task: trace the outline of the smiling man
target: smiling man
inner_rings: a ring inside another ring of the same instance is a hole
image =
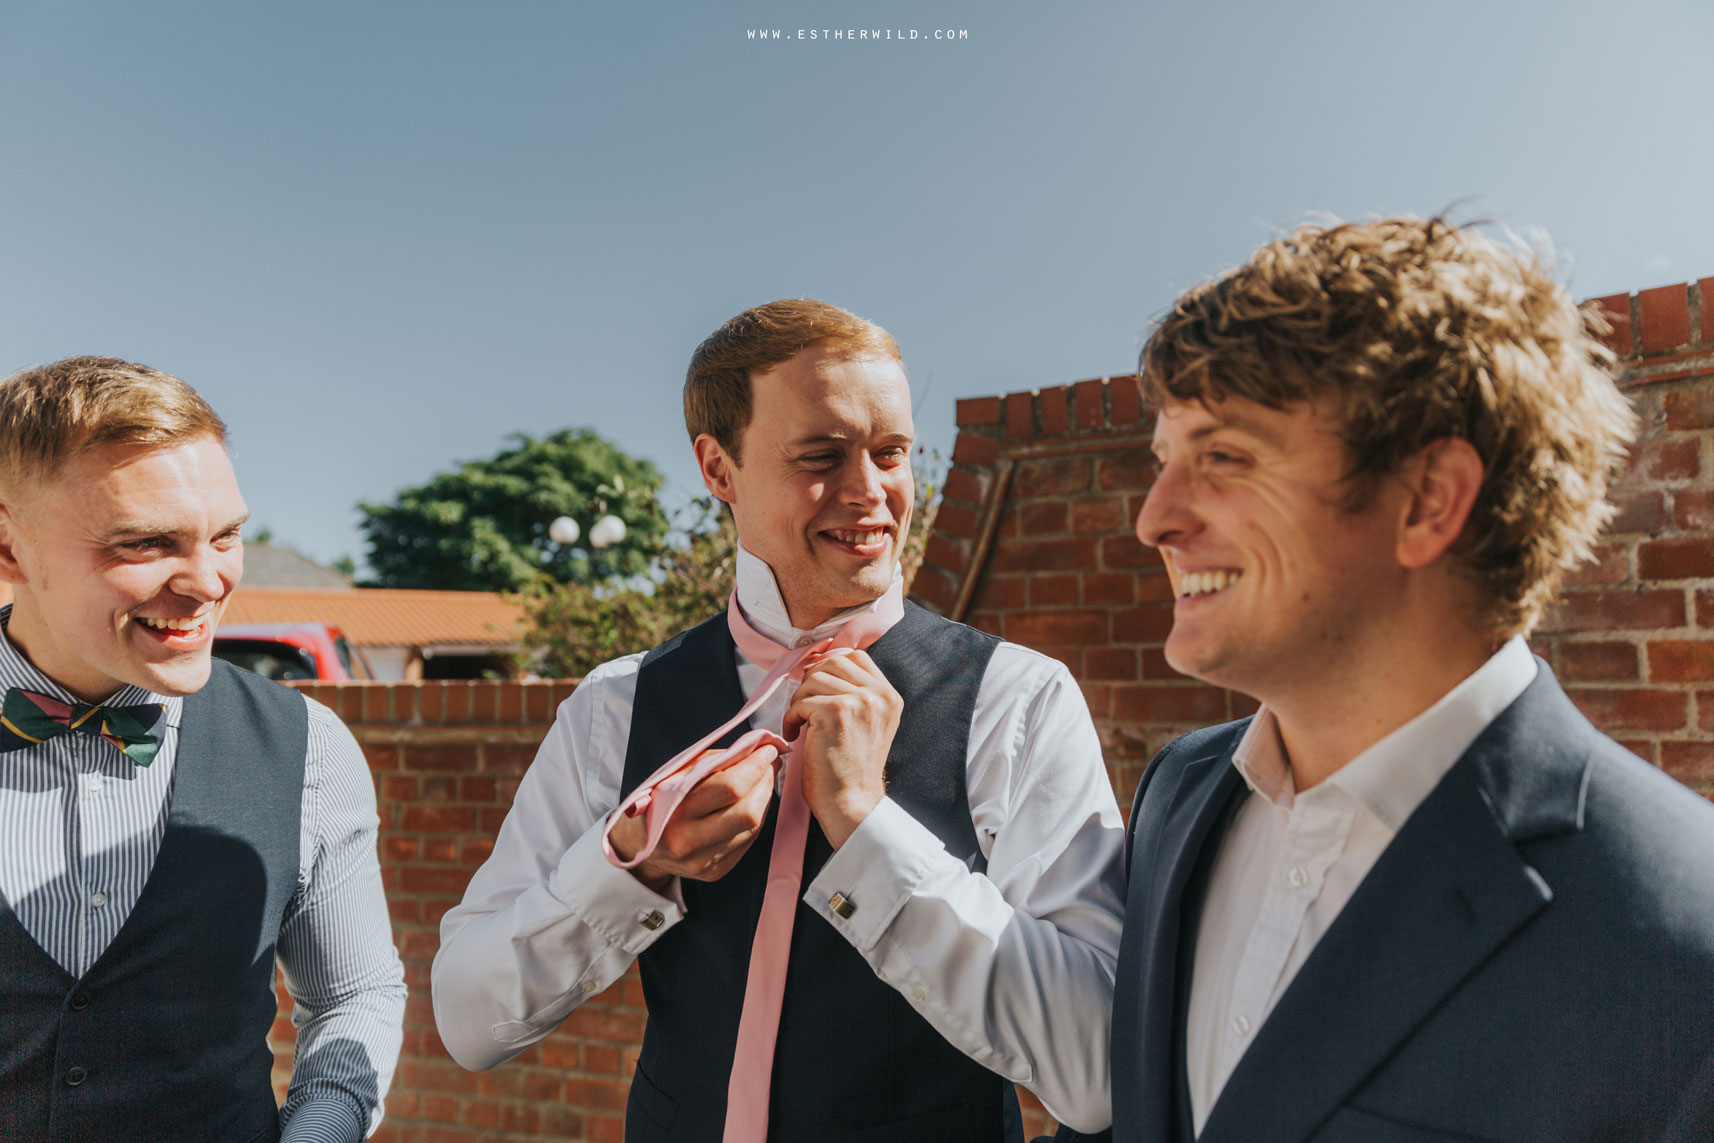
[[[658,648],[598,667],[562,706],[486,862],[445,922],[432,977],[437,1024],[450,1053],[468,1068],[490,1068],[519,1054],[639,960],[650,1017],[627,1108],[626,1140],[743,1143],[867,1140],[997,1143],[1022,1137],[1011,1081],[1027,1083],[1063,1121],[1091,1130],[1108,1123],[1107,1018],[1118,930],[1121,827],[1093,726],[1077,686],[1060,663],[903,603],[899,567],[914,501],[910,392],[894,340],[882,329],[822,302],[795,299],[757,307],[727,322],[697,349],[685,385],[686,422],[707,488],[731,509],[741,545],[730,609]],[[673,785],[660,774],[694,762],[705,739],[723,746],[752,731],[665,816]],[[792,744],[775,792],[780,733]]]
[[[375,850],[376,810],[366,764],[353,738],[323,706],[211,658],[212,633],[241,575],[244,505],[226,451],[226,427],[198,395],[175,377],[116,359],[83,357],[20,373],[0,383],[0,579],[13,585],[15,603],[0,611],[0,823],[0,994],[0,1138],[19,1143],[123,1139],[201,1143],[278,1140],[308,1143],[360,1140],[375,1126],[399,1047],[405,985],[391,941]],[[275,962],[283,969],[300,1032],[289,1097],[277,1111],[271,1081]]]
[[[1165,657],[1180,672],[1262,700],[1255,717],[1187,735],[1165,747],[1146,772],[1130,819],[1129,886],[1113,1028],[1114,1137],[1122,1143],[1404,1140],[1689,1140],[1714,1138],[1714,808],[1594,730],[1524,640],[1612,512],[1603,499],[1635,424],[1606,367],[1612,360],[1564,292],[1533,260],[1441,221],[1388,220],[1295,232],[1181,298],[1145,347],[1140,373],[1161,467],[1136,523],[1139,539],[1160,549],[1178,591]]]

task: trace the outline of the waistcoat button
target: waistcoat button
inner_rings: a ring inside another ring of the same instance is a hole
[[[74,1066],[68,1070],[65,1076],[65,1081],[68,1086],[77,1086],[84,1082],[87,1077],[87,1073],[86,1069],[80,1066]]]
[[[75,1011],[81,1011],[89,1006],[90,1002],[90,998],[88,994],[84,992],[78,992],[73,995],[70,1001],[70,1008]]]

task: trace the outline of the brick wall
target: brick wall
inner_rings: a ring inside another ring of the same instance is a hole
[[[959,431],[933,538],[913,589],[919,601],[1065,661],[1084,686],[1121,804],[1127,806],[1143,767],[1158,747],[1180,731],[1250,712],[1251,700],[1174,674],[1161,656],[1173,608],[1161,563],[1130,531],[1154,470],[1133,378],[1117,377],[958,403]],[[635,972],[579,1009],[559,1031],[506,1066],[478,1076],[447,1059],[433,1028],[427,982],[441,918],[486,856],[523,773],[570,683],[431,682],[307,687],[352,726],[374,770],[381,807],[381,859],[395,931],[412,991],[400,1067],[379,1139],[393,1143],[621,1139],[625,1097],[645,1016]],[[1623,357],[1622,383],[1645,422],[1630,470],[1613,497],[1620,511],[1592,564],[1578,573],[1534,641],[1586,714],[1629,747],[1704,794],[1714,797],[1714,279],[1600,299],[1615,321],[1614,345]],[[276,1027],[281,1085],[289,1074],[290,1026],[283,1016]],[[1048,1121],[1026,1097],[1032,1131],[1049,1131]]]

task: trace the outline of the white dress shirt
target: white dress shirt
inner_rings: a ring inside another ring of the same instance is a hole
[[[1251,791],[1234,815],[1212,871],[1197,938],[1187,1023],[1187,1061],[1194,1127],[1199,1134],[1231,1073],[1295,975],[1401,827],[1478,736],[1535,678],[1536,664],[1523,637],[1515,637],[1425,712],[1369,747],[1320,784],[1298,795],[1274,714],[1263,705],[1232,757]]]
[[[967,783],[972,822],[988,863],[985,875],[972,872],[896,802],[884,798],[807,887],[801,898],[834,928],[953,1045],[987,1068],[1030,1087],[1060,1120],[1087,1131],[1111,1122],[1108,1048],[1114,968],[1121,928],[1123,830],[1098,738],[1077,684],[1060,662],[1005,642],[997,648],[979,688],[969,737]],[[600,830],[619,798],[638,671],[639,653],[601,665],[566,700],[521,785],[489,859],[477,872],[460,905],[446,915],[431,978],[437,1026],[448,1051],[465,1067],[488,1069],[551,1032],[577,1005],[617,980],[637,956],[685,916],[676,880],[662,896],[604,860]],[[736,590],[746,617],[761,632],[787,646],[828,634],[850,611],[809,632],[794,629],[768,565],[740,548]],[[751,726],[778,732],[791,696],[786,687],[752,715]],[[740,685],[747,696],[759,686],[765,672],[737,656]],[[827,902],[836,891],[862,906],[847,919]]]
[[[377,803],[367,763],[352,735],[326,706],[306,700],[309,724],[301,810],[297,885],[282,921],[276,949],[299,1029],[296,1062],[282,1115],[283,1143],[348,1143],[374,1131],[398,1056],[406,995],[402,969],[394,948],[376,852]],[[163,704],[167,710],[155,728],[161,744],[149,767],[140,767],[106,741],[83,734],[67,734],[0,756],[0,894],[27,933],[71,976],[81,978],[113,941],[144,891],[162,843],[169,815],[184,699],[126,686],[104,701],[114,705]],[[75,697],[36,669],[4,634],[12,610],[0,608],[0,691],[15,686],[75,703]]]

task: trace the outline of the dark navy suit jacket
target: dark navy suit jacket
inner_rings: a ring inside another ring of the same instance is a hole
[[[1536,680],[1475,742],[1404,825],[1290,984],[1221,1092],[1200,1136],[1203,1143],[1426,1143],[1437,1141],[1714,1141],[1714,807],[1593,729],[1540,664]],[[1118,966],[1112,1043],[1115,1138],[1120,1143],[1185,1143],[1192,1138],[1183,1035],[1195,941],[1210,869],[1245,784],[1230,760],[1245,721],[1188,734],[1161,751],[1146,773],[1131,815],[1127,915]]]

